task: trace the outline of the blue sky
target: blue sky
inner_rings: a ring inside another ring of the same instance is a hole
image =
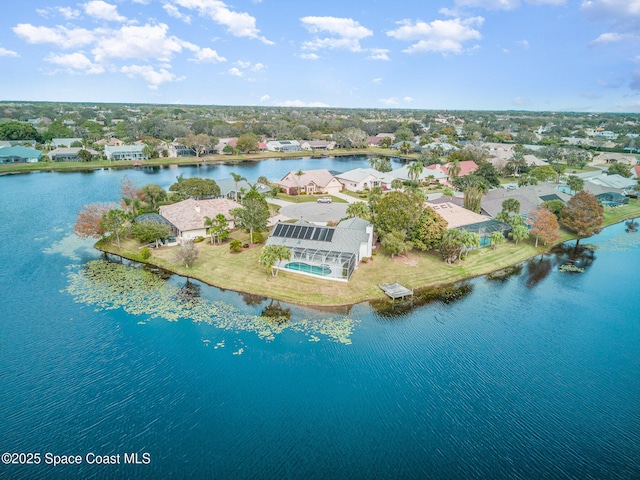
[[[115,102],[224,105],[269,105],[391,108],[640,112],[640,0],[327,0],[318,2],[271,0],[26,0],[13,2],[0,19],[0,100]]]

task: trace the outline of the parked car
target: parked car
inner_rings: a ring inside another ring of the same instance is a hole
[[[332,203],[332,198],[330,197],[322,197],[317,200],[317,203]]]

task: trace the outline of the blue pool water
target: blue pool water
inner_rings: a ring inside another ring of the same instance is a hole
[[[599,245],[592,256],[582,258],[583,274],[559,272],[568,251],[527,261],[511,277],[474,279],[439,300],[414,309],[390,310],[366,304],[336,309],[310,309],[213,288],[175,276],[165,281],[122,265],[106,266],[91,245],[71,235],[76,213],[87,202],[117,200],[120,180],[125,173],[138,183],[170,184],[181,171],[187,176],[200,170],[100,171],[89,173],[38,173],[0,177],[0,292],[0,451],[81,456],[81,465],[0,465],[1,479],[98,478],[257,478],[325,479],[330,478],[385,478],[508,479],[519,478],[640,479],[640,288],[640,233],[626,233],[624,223],[584,242]],[[261,174],[276,179],[283,169],[335,167],[328,158],[312,163],[266,161],[241,171],[235,166],[206,167],[211,178],[221,178],[236,170],[251,181]],[[88,453],[121,457],[118,465],[93,465],[86,462]],[[150,454],[149,465],[124,464],[124,453]],[[282,316],[268,322],[257,322],[257,314],[276,311]],[[87,277],[90,266],[104,268],[102,275]],[[353,166],[364,166],[367,160],[355,159]]]
[[[331,270],[329,267],[321,266],[310,265],[302,262],[289,262],[283,267],[291,270],[295,270],[320,276],[326,276],[331,274]]]

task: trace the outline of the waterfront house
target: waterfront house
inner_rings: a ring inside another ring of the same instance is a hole
[[[241,180],[237,182],[232,178],[227,178],[223,179],[215,180],[220,189],[220,197],[236,199],[236,193],[239,199],[246,193],[250,191],[252,187],[250,183],[245,180]],[[257,182],[254,186],[257,191],[262,195],[264,195],[271,191],[271,187]]]
[[[57,148],[51,151],[48,155],[52,161],[59,162],[79,162],[84,161],[78,157],[78,152],[84,149],[88,151],[91,155],[93,160],[97,158],[102,154],[92,149],[85,149],[81,147],[71,147],[67,148],[61,147],[62,148]]]
[[[344,220],[334,227],[320,226],[300,220],[293,224],[280,222],[275,225],[267,241],[267,245],[282,245],[288,248],[291,253],[290,259],[280,263],[275,267],[283,270],[330,280],[341,281],[348,281],[362,259],[371,257],[374,239],[373,227],[370,222],[356,217]]]
[[[323,150],[330,150],[335,148],[337,142],[322,140],[310,140],[304,141],[300,144],[302,150],[308,151]]]
[[[107,159],[111,161],[126,160],[144,160],[149,157],[143,152],[147,145],[141,144],[137,144],[135,145],[112,146],[106,145],[104,148],[104,153]]]
[[[442,201],[433,203],[428,201],[427,206],[436,211],[447,223],[447,228],[470,232],[478,234],[480,238],[480,247],[491,245],[490,238],[491,234],[496,231],[500,232],[506,237],[512,228],[508,223],[498,221],[491,219],[484,215],[478,214],[452,202]]]
[[[380,187],[386,190],[391,188],[391,183],[396,178],[388,173],[380,172],[372,168],[357,168],[334,176],[341,182],[345,189],[355,192]]]
[[[504,200],[513,198],[520,202],[520,213],[526,216],[530,212],[538,208],[542,203],[546,201],[559,199],[566,203],[570,199],[570,195],[548,184],[540,184],[533,186],[527,186],[510,190],[511,189],[498,188],[490,191],[482,197],[482,212],[492,218],[499,214],[502,210],[502,204]]]
[[[36,163],[40,160],[42,155],[40,151],[32,148],[21,146],[12,146],[10,147],[6,147],[0,148],[0,164],[23,163]]]
[[[159,208],[159,214],[171,224],[175,229],[175,233],[178,239],[194,239],[201,236],[206,236],[205,217],[214,218],[219,214],[224,215],[228,223],[230,228],[234,228],[234,217],[229,213],[233,209],[243,207],[235,201],[225,198],[199,200],[189,199],[169,205],[164,205]]]
[[[302,150],[301,146],[299,142],[295,140],[283,140],[281,141],[271,141],[267,142],[266,147],[268,151],[283,152],[301,152]]]
[[[296,195],[299,189],[300,193],[313,194],[332,194],[339,193],[343,187],[342,183],[337,179],[326,169],[319,169],[315,170],[307,170],[302,172],[302,175],[298,176],[296,171],[289,171],[276,185],[285,193],[292,195]]]

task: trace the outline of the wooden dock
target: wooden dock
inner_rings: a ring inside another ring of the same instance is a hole
[[[405,287],[401,285],[396,282],[392,283],[379,285],[386,295],[393,299],[404,298],[413,295],[413,290]]]

